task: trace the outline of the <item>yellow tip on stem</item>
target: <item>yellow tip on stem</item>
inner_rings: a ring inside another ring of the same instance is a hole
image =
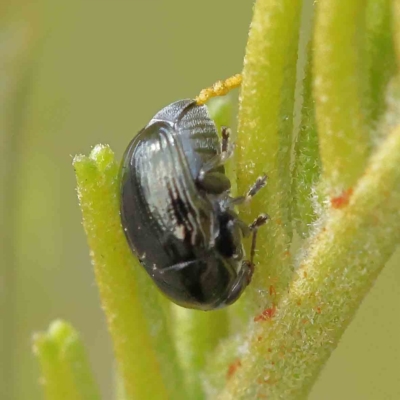
[[[211,98],[219,96],[222,96],[226,94],[230,91],[240,86],[242,82],[242,74],[237,74],[227,79],[222,81],[218,81],[212,86],[202,90],[199,95],[195,99],[198,105],[203,105]]]

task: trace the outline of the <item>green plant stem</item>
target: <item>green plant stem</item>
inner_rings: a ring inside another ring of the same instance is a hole
[[[115,400],[127,400],[124,383],[123,380],[120,375],[116,368],[115,367],[114,376],[114,394]]]
[[[334,192],[340,192],[351,188],[363,172],[368,155],[369,139],[365,126],[363,105],[361,100],[365,90],[366,70],[364,52],[366,0],[325,0],[317,3],[314,37],[314,74],[315,78],[314,84],[319,141],[325,187],[328,193]]]
[[[112,338],[119,371],[124,382],[127,399],[148,399],[186,398],[183,375],[178,362],[169,321],[169,304],[161,296],[137,260],[132,254],[121,227],[119,212],[119,167],[114,160],[114,155],[108,147],[96,146],[89,157],[77,156],[74,160],[84,227],[87,235],[102,303]]]
[[[267,303],[274,303],[285,290],[292,273],[291,259],[289,249],[291,240],[290,207],[290,157],[298,39],[302,1],[298,0],[257,0],[255,6],[246,51],[239,109],[238,132],[238,194],[244,194],[259,176],[267,173],[269,182],[261,195],[255,196],[251,203],[251,209],[240,208],[241,217],[250,222],[261,212],[269,213],[271,219],[266,226],[259,230],[256,262],[262,259],[262,264],[257,266],[251,287],[247,292],[251,296],[245,296],[233,309],[242,312],[247,321],[249,317],[247,302],[251,302],[256,310]]]
[[[229,322],[226,310],[221,310],[210,312],[204,312],[192,310],[188,310],[178,307],[174,307],[175,319],[175,335],[178,346],[178,351],[181,357],[183,366],[186,372],[187,380],[187,385],[189,389],[190,399],[197,400],[204,399],[204,370],[207,359],[223,338],[226,337],[229,331]]]
[[[222,391],[226,384],[235,373],[240,364],[243,350],[247,345],[247,339],[244,333],[240,335],[233,335],[222,341],[221,341],[213,353],[208,354],[205,369],[204,377],[207,399],[216,399],[218,394]]]
[[[338,343],[342,334],[356,312],[358,307],[384,265],[396,248],[400,239],[400,168],[400,125],[388,137],[371,160],[365,173],[358,183],[348,205],[342,209],[330,209],[324,228],[315,237],[306,259],[302,262],[288,294],[282,298],[274,317],[256,325],[249,346],[249,353],[243,358],[241,366],[220,399],[238,399],[259,398],[295,400],[305,398],[324,364]]]
[[[41,366],[43,378],[43,384],[45,391],[47,400],[100,400],[99,392],[94,382],[85,353],[83,345],[77,332],[68,324],[62,321],[54,321],[50,327],[48,333],[39,333],[34,336],[34,351],[38,358]]]

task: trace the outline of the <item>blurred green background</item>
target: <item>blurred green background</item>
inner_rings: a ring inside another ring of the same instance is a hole
[[[0,208],[1,212],[0,311],[0,400],[41,400],[38,366],[31,353],[32,332],[46,329],[51,320],[60,317],[69,321],[82,333],[96,377],[105,399],[112,399],[112,351],[99,301],[80,217],[71,162],[73,154],[88,153],[96,143],[109,143],[119,157],[130,139],[159,108],[177,99],[196,96],[200,89],[220,79],[240,71],[251,17],[252,1],[212,0],[193,1],[175,0],[37,0],[3,0],[0,4]],[[385,269],[325,369],[311,395],[311,399],[400,399],[400,322],[399,318],[400,290],[400,252]]]

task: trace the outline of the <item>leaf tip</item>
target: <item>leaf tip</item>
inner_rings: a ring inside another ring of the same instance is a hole
[[[108,145],[105,145],[99,144],[94,147],[89,156],[90,159],[94,161],[98,168],[101,173],[111,165],[114,165],[115,161],[115,157],[114,153]]]

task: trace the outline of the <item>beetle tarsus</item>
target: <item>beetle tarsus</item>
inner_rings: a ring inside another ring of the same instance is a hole
[[[256,181],[251,187],[245,196],[241,196],[233,198],[229,198],[227,201],[228,205],[228,207],[232,207],[237,206],[250,201],[266,184],[267,179],[267,175],[263,175],[263,176],[258,177]]]
[[[257,194],[266,184],[267,179],[267,175],[263,174],[265,175],[258,177],[256,181],[253,185],[249,190],[246,196],[246,200],[249,200]]]
[[[254,231],[256,230],[263,225],[268,221],[269,217],[267,214],[261,214],[249,225],[249,229],[252,231]]]

